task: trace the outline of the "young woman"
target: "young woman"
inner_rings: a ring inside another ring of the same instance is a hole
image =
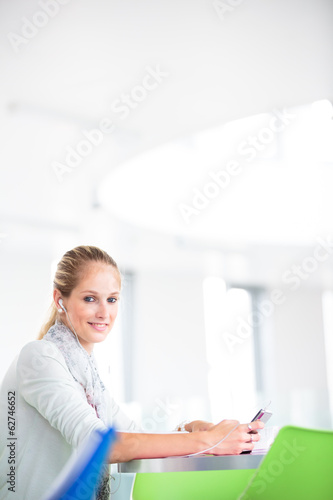
[[[258,430],[264,426],[260,421],[242,425],[233,420],[224,420],[216,425],[196,420],[186,425],[186,433],[156,434],[143,434],[135,423],[125,415],[108,393],[99,375],[93,354],[94,344],[102,342],[110,332],[116,319],[121,288],[121,278],[116,262],[105,252],[93,246],[81,246],[68,251],[59,262],[54,280],[53,300],[49,319],[42,329],[38,340],[27,343],[9,369],[2,384],[0,396],[0,499],[38,499],[42,497],[62,469],[72,453],[97,429],[104,430],[111,424],[118,430],[117,439],[108,462],[122,462],[138,458],[149,458],[191,454],[206,450],[221,442],[210,451],[215,454],[238,454],[244,450],[253,450],[254,442],[259,440]],[[104,500],[109,497],[108,481],[105,475],[96,497]],[[12,419],[8,419],[9,409],[13,412]],[[14,465],[9,463],[12,457]]]

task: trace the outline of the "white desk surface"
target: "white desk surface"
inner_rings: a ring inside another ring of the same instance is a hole
[[[198,471],[221,470],[257,469],[265,455],[266,454],[244,454],[242,455],[228,455],[222,456],[204,455],[200,455],[192,457],[175,457],[133,460],[128,462],[118,464],[118,473],[147,473],[170,472]]]

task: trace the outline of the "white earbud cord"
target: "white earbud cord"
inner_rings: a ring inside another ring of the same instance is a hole
[[[238,423],[231,431],[219,441],[217,443],[210,447],[202,451],[187,455],[184,455],[184,457],[190,457],[205,453],[211,450],[220,444],[229,437],[232,432],[234,432],[240,424]]]
[[[71,321],[66,309],[63,309],[70,324],[72,329],[72,333],[74,334],[78,344],[81,349],[82,349],[86,356],[90,365],[92,368],[91,373],[92,371],[93,381],[93,386],[95,386],[96,380],[96,375],[94,370],[92,366],[91,360],[89,355],[82,345],[81,344],[79,340],[76,332]]]
[[[83,348],[80,342],[79,341],[78,337],[74,328],[68,314],[66,309],[63,309],[70,324],[72,329],[72,333],[73,332],[80,347]]]

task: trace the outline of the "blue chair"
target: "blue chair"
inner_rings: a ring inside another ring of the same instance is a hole
[[[76,499],[85,500],[92,500],[96,486],[100,478],[104,463],[106,458],[110,452],[111,447],[116,437],[115,429],[111,428],[104,433],[97,430],[92,436],[89,441],[77,456],[73,456],[66,465],[61,473],[57,478],[47,494],[42,500],[72,500]]]

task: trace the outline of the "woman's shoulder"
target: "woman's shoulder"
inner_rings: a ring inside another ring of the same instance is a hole
[[[66,362],[64,357],[56,345],[52,342],[43,339],[28,342],[21,350],[18,356],[16,368],[16,373],[20,380],[24,381],[31,378],[40,377],[47,377],[56,375],[58,377],[69,377],[70,375]]]
[[[46,340],[35,340],[28,343],[24,345],[19,354],[18,358],[18,362],[22,362],[27,361],[31,362],[35,360],[36,361],[42,357],[52,358],[58,361],[64,361],[63,356],[60,351],[54,343]]]

